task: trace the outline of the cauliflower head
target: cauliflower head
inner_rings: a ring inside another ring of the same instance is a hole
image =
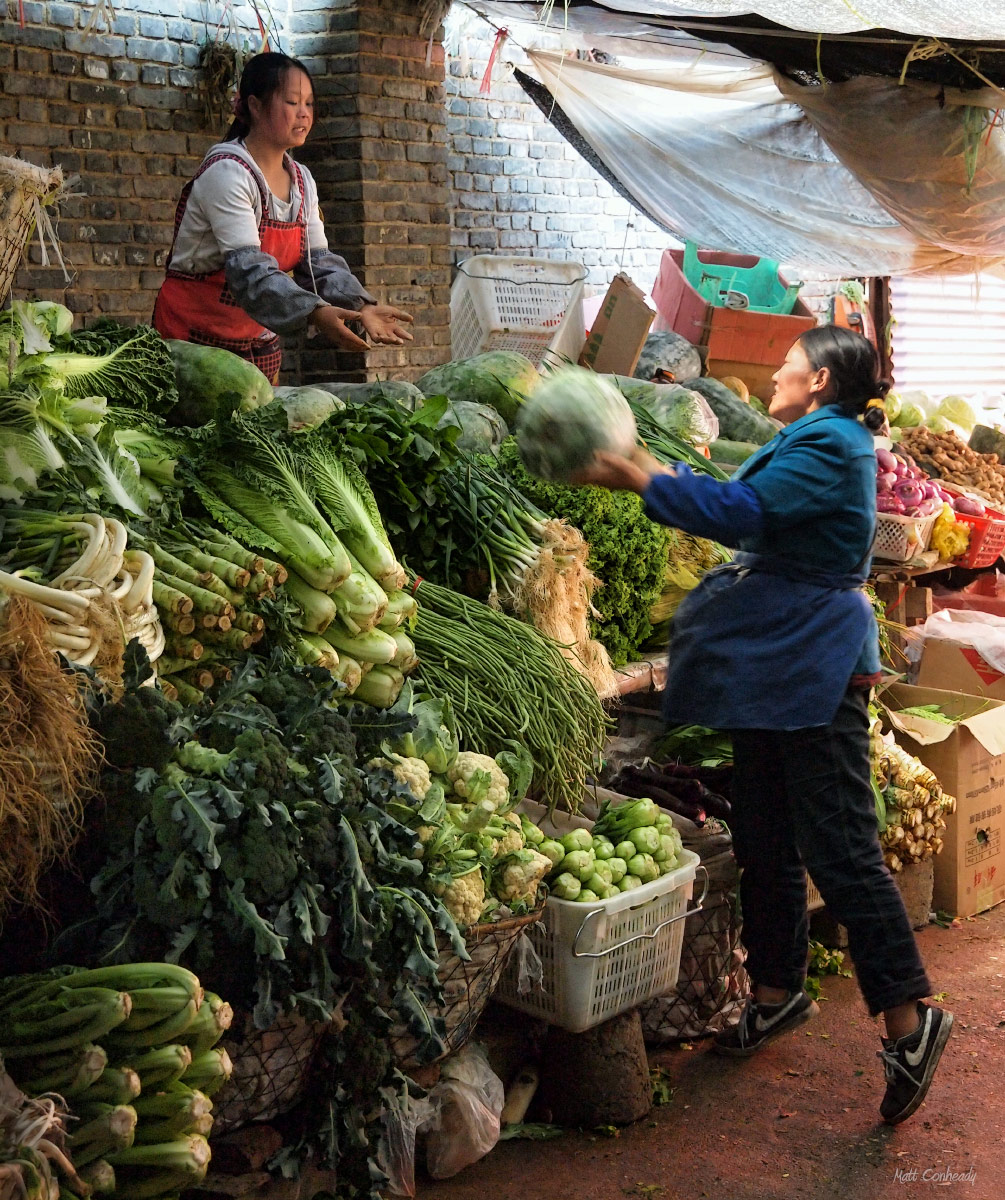
[[[495,812],[504,810],[508,803],[509,795],[509,780],[494,759],[486,755],[469,751],[461,751],[448,770],[447,775],[455,794],[469,804],[484,808],[489,816]]]
[[[511,905],[518,902],[532,908],[535,903],[539,886],[552,869],[551,859],[531,849],[524,849],[506,858],[496,876],[495,894],[499,900]]]
[[[443,890],[440,897],[444,906],[460,928],[477,922],[485,905],[486,896],[484,879],[480,869],[476,869],[454,879]]]
[[[493,851],[493,858],[502,858],[521,850],[524,848],[525,842],[520,818],[514,813],[507,813],[501,819],[509,827],[503,837],[494,840]]]
[[[390,770],[397,781],[407,786],[418,801],[424,801],[432,783],[429,766],[422,759],[395,755],[391,758],[373,758],[366,765],[372,768],[384,768]]]

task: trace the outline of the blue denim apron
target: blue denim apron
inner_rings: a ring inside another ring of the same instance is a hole
[[[853,673],[879,669],[875,617],[861,587],[867,577],[869,557],[848,574],[836,574],[755,553],[738,553],[733,563],[711,571],[679,607],[673,622],[664,709],[668,722],[695,723],[718,729],[752,728],[787,730],[831,724]]]

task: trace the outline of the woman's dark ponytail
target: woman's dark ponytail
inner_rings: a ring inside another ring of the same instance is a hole
[[[871,432],[878,432],[887,421],[884,407],[869,404],[874,400],[883,401],[892,386],[880,377],[878,354],[874,345],[861,334],[842,326],[822,325],[804,332],[798,340],[813,370],[828,368],[832,390],[822,403],[836,405],[849,416],[860,417]]]
[[[306,75],[313,89],[310,73],[300,60],[284,54],[275,52],[265,52],[249,58],[242,71],[238,92],[233,103],[234,118],[225,136],[224,141],[232,141],[245,138],[251,130],[252,125],[249,99],[253,96],[265,105],[282,86],[286,75],[292,69],[300,70]]]

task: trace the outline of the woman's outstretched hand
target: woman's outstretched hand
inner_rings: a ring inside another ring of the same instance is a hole
[[[345,323],[359,321],[360,314],[353,310],[322,304],[317,307],[311,315],[310,322],[322,336],[343,350],[366,353],[370,348],[369,343],[355,333]]]
[[[575,474],[570,481],[576,484],[601,486],[613,490],[626,490],[642,494],[647,488],[654,474],[673,473],[643,449],[638,448],[630,459],[619,454],[606,451],[598,451],[589,465]]]
[[[401,325],[413,322],[413,316],[393,306],[376,304],[366,304],[357,316],[373,343],[394,345],[413,340],[412,334]]]

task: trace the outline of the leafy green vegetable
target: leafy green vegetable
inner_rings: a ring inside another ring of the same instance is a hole
[[[105,319],[88,330],[73,335],[69,341],[69,349],[46,355],[42,363],[49,385],[60,387],[68,397],[103,396],[112,404],[127,405],[162,413],[174,405],[177,396],[171,359],[166,343],[153,328],[143,325],[127,327]]]
[[[512,438],[501,448],[499,461],[522,494],[551,516],[564,518],[581,531],[590,548],[589,566],[603,582],[592,600],[597,613],[591,620],[591,634],[606,646],[616,666],[636,657],[652,630],[647,613],[662,590],[673,532],[648,520],[638,495],[593,487],[575,488],[535,480],[523,467]]]

